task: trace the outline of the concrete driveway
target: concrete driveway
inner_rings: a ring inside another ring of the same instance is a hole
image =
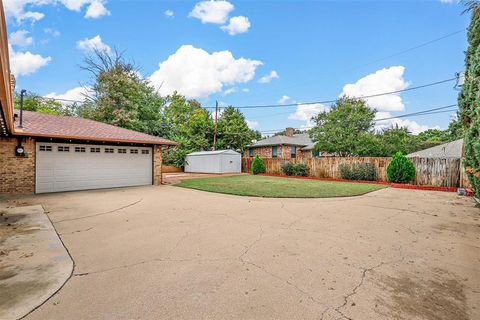
[[[166,186],[54,194],[22,199],[29,204],[43,204],[75,262],[74,275],[58,293],[26,319],[353,319],[442,319],[449,320],[480,319],[480,210],[473,208],[472,200],[449,193],[414,191],[389,188],[360,197],[329,199],[271,199],[236,197]]]

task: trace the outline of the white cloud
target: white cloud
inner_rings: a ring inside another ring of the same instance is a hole
[[[92,18],[94,19],[99,18],[103,16],[107,16],[111,14],[109,10],[105,7],[104,2],[103,0],[93,0],[88,7],[86,13],[84,17],[87,18]]]
[[[17,22],[21,22],[24,20],[29,19],[34,22],[40,20],[44,17],[44,14],[40,12],[27,10],[26,9],[27,6],[31,7],[35,6],[39,6],[53,3],[54,0],[4,0],[3,2],[4,6],[5,14],[7,18],[14,18]]]
[[[168,17],[174,17],[174,12],[171,10],[166,10],[164,13],[165,16]]]
[[[16,52],[9,45],[10,57],[10,63],[11,71],[16,77],[20,76],[29,75],[36,72],[37,70],[46,65],[52,60],[51,57],[44,57],[38,54],[34,54],[28,51],[24,52]]]
[[[440,0],[441,3],[448,4],[457,3],[460,1],[456,0]]]
[[[258,82],[263,84],[271,82],[274,79],[280,78],[279,77],[278,73],[274,70],[268,74],[260,78]]]
[[[288,96],[286,95],[284,95],[276,102],[280,104],[285,104],[290,101],[292,101],[292,99]]]
[[[88,5],[85,16],[85,18],[97,18],[111,14],[105,6],[106,0],[4,0],[4,5],[5,13],[7,18],[14,18],[18,23],[22,23],[25,20],[30,20],[33,22],[43,19],[45,15],[41,12],[33,10],[34,7],[39,7],[49,5],[63,4],[68,10],[79,11],[86,5]]]
[[[246,122],[248,127],[253,130],[257,129],[259,126],[259,122],[257,121],[252,121],[247,119],[245,120]]]
[[[222,93],[225,95],[227,95],[237,92],[237,88],[236,87],[232,87],[227,89]]]
[[[60,32],[54,29],[50,28],[44,28],[44,30],[43,30],[45,34],[48,34],[54,37],[56,37],[60,36]]]
[[[305,127],[308,127],[313,125],[312,117],[316,116],[318,113],[323,112],[328,110],[328,107],[322,104],[317,103],[319,104],[301,104],[296,107],[296,109],[295,113],[290,114],[288,118],[288,119],[292,120],[296,120],[305,121]]]
[[[24,30],[19,30],[15,32],[10,33],[9,41],[12,45],[21,46],[27,46],[32,44],[33,42],[33,38],[28,36],[29,32],[30,31]]]
[[[210,53],[202,49],[196,48],[191,45],[182,45],[175,53],[171,55],[164,61],[159,64],[159,69],[151,75],[150,80],[159,90],[160,93],[165,95],[170,94],[176,91],[190,98],[203,98],[209,96],[210,94],[222,91],[224,85],[233,85],[237,83],[245,83],[251,80],[255,75],[256,68],[262,64],[261,61],[242,58],[236,59],[229,50]]]
[[[341,95],[346,95],[352,97],[358,97],[377,94],[378,93],[388,92],[402,90],[408,87],[410,85],[402,78],[406,67],[400,66],[392,66],[392,67],[379,70],[362,78],[353,84],[348,84],[344,86],[343,91]],[[379,111],[403,111],[405,107],[402,99],[398,93],[365,99],[370,107],[377,109]]]
[[[225,24],[227,20],[229,13],[235,8],[230,2],[223,0],[209,0],[207,1],[202,1],[197,3],[189,14],[189,17],[193,17],[198,19],[202,21],[202,23]]]
[[[375,123],[375,130],[382,130],[390,128],[393,126],[397,125],[400,127],[405,127],[413,134],[418,134],[429,129],[440,129],[440,126],[433,126],[433,127],[426,125],[422,125],[412,120],[406,119],[397,118],[395,119],[391,119],[387,120],[379,121]],[[376,119],[383,119],[393,117],[389,112],[377,112]]]
[[[86,87],[75,87],[75,88],[68,90],[64,93],[60,94],[58,94],[54,92],[47,94],[46,97],[50,98],[61,99],[72,100],[83,101],[85,97],[85,95],[87,95],[91,92],[90,88]]]
[[[246,88],[243,88],[241,91],[245,93],[251,92],[250,91],[250,89]]]
[[[109,46],[104,43],[103,42],[100,35],[98,35],[90,39],[86,38],[77,42],[77,48],[82,50],[86,52],[91,52],[95,50],[98,50],[103,51],[107,53],[110,53],[111,49]]]
[[[248,18],[244,16],[238,16],[230,18],[229,23],[228,25],[225,25],[221,27],[222,30],[227,32],[232,36],[237,34],[244,33],[248,31],[251,25],[251,24]]]

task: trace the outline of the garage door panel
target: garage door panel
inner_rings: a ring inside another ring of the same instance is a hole
[[[120,147],[97,145],[88,145],[45,143],[37,142],[36,192],[40,193],[105,188],[147,185],[152,184],[152,147]],[[91,152],[91,148],[99,148],[101,152]],[[113,149],[113,153],[105,152],[105,148]],[[138,154],[130,153],[130,149],[138,150]],[[125,149],[127,153],[120,153],[118,149]],[[75,152],[83,147],[85,152]],[[148,154],[142,154],[142,150],[148,150]],[[66,152],[59,152],[59,146],[61,151],[68,147]]]

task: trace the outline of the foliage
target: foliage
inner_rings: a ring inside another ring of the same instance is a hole
[[[401,152],[397,152],[392,158],[391,162],[387,168],[387,180],[391,182],[400,183],[406,183],[410,182],[414,179],[416,175],[416,171],[413,162],[405,157]]]
[[[284,174],[288,176],[308,176],[309,174],[309,168],[306,164],[300,163],[287,163],[283,165],[282,165],[281,169]]]
[[[347,196],[361,195],[373,191],[385,188],[385,185],[369,184],[323,181],[304,179],[297,179],[276,177],[245,175],[233,176],[195,179],[185,179],[176,186],[214,192],[246,196],[289,198],[321,198]]]
[[[24,96],[23,110],[45,113],[57,115],[74,115],[74,108],[70,106],[65,106],[61,103],[57,101],[43,98],[32,92],[27,92]],[[14,100],[15,108],[20,111],[20,93],[15,92]]]
[[[306,130],[294,129],[293,132],[293,134],[300,134],[307,133],[307,131]],[[286,135],[286,130],[282,130],[284,131],[280,131],[273,134],[273,136]]]
[[[465,67],[465,81],[459,96],[458,100],[460,108],[460,118],[464,127],[465,135],[464,145],[465,155],[464,163],[470,182],[477,197],[480,197],[480,5],[478,1],[465,1],[468,10],[472,12],[472,16],[468,34],[468,40],[469,46],[466,52]]]
[[[223,110],[218,121],[217,149],[231,149],[242,152],[248,144],[250,144],[252,140],[258,137],[258,135],[248,127],[247,123],[243,114],[239,110],[229,106]]]
[[[82,69],[91,73],[94,81],[87,102],[83,104],[79,110],[79,114],[84,117],[129,129],[163,137],[167,133],[161,111],[166,101],[160,96],[148,80],[142,79],[136,67],[131,63],[126,61],[121,54],[115,51],[112,55],[105,51],[95,50],[94,55],[85,57]]]
[[[352,180],[356,180],[375,181],[377,176],[374,166],[369,163],[363,163],[365,164],[357,163],[353,163],[352,165],[346,164],[340,164],[340,174],[343,179]]]
[[[252,160],[251,169],[252,173],[255,175],[266,172],[266,168],[264,162],[259,156],[260,155],[256,155],[253,161]]]
[[[314,117],[315,127],[311,129],[310,134],[312,140],[316,142],[315,149],[319,151],[337,154],[338,156],[359,155],[363,155],[362,139],[372,132],[373,126],[373,122],[375,115],[375,111],[370,109],[362,99],[350,98],[343,96],[336,104],[332,106],[329,112],[323,112]]]

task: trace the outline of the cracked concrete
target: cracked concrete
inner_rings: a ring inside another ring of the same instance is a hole
[[[480,319],[480,247],[480,216],[470,199],[447,193],[393,189],[386,189],[360,197],[336,199],[274,199],[239,197],[165,186],[50,194],[19,199],[24,204],[42,204],[48,209],[50,217],[76,262],[74,275],[58,293],[27,317],[27,319],[283,319],[361,320],[382,319]]]

